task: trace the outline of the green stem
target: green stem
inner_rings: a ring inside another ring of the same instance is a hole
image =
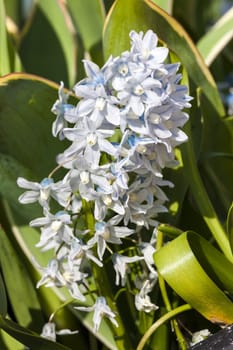
[[[161,293],[164,303],[165,307],[168,312],[171,312],[172,310],[172,306],[169,299],[167,291],[165,282],[163,278],[159,273],[158,275],[158,281]],[[176,320],[172,320],[172,325],[176,334],[176,337],[179,344],[181,350],[186,350],[186,343],[182,333],[180,330],[177,320],[175,319]],[[159,229],[158,231],[157,237],[156,250],[157,250],[161,248],[163,244],[163,234]]]
[[[191,137],[190,136],[188,142],[183,146],[184,166],[186,170],[186,174],[188,177],[191,190],[200,211],[213,236],[224,254],[232,263],[233,261],[233,257],[229,241],[225,232],[220,222],[209,198],[201,178],[199,172],[196,161],[194,151]],[[187,123],[185,128],[188,135],[191,135],[190,127],[190,123]]]
[[[181,306],[180,306],[175,309],[172,310],[164,315],[155,322],[147,331],[141,339],[136,349],[137,350],[142,350],[146,343],[150,337],[157,329],[158,328],[167,321],[171,319],[177,315],[185,311],[187,311],[191,309],[191,307],[189,304],[185,304]]]
[[[105,270],[104,266],[100,268],[100,267],[94,264],[93,265],[93,272],[96,284],[96,287],[101,295],[105,297],[110,308],[116,315],[116,320],[118,324],[118,327],[113,326],[111,322],[109,325],[113,333],[116,344],[118,350],[124,350],[126,349],[131,350],[130,341],[129,343],[128,335],[125,331],[125,328],[123,323],[118,309],[113,296],[111,287],[110,287],[106,269]],[[95,220],[93,213],[92,206],[90,202],[83,201],[83,207],[85,212],[87,229],[88,228],[91,234],[94,234]]]

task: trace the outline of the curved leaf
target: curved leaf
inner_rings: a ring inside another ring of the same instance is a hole
[[[165,42],[171,50],[175,52],[188,71],[190,76],[197,86],[200,86],[203,92],[219,114],[223,116],[225,113],[216,85],[212,76],[190,37],[178,22],[172,17],[155,4],[152,0],[117,0],[110,10],[105,23],[103,40],[105,59],[112,55],[117,55],[129,48],[129,33],[131,30],[142,31],[152,29],[158,34],[159,38]],[[120,37],[120,40],[115,39]]]
[[[69,23],[70,19],[65,7],[61,1],[52,1],[40,0],[35,3],[34,17],[28,19],[27,29],[21,40],[20,47],[20,54],[25,70],[29,73],[37,74],[60,83],[62,79],[66,85],[71,86],[74,84],[76,76],[76,67],[77,43],[75,40],[73,30]]]
[[[10,320],[3,318],[0,314],[0,328],[1,328],[10,335],[16,339],[20,342],[34,350],[69,350],[71,349],[63,345],[56,343],[53,342],[41,337],[37,334],[27,329],[22,327]]]
[[[233,303],[222,290],[226,290],[229,294],[233,292],[233,277],[232,273],[233,265],[217,250],[207,241],[197,234],[193,232],[185,232],[175,239],[157,251],[154,255],[154,260],[159,272],[166,281],[174,290],[177,294],[210,321],[215,323],[226,324],[233,323]]]
[[[173,1],[174,0],[152,0],[156,5],[160,7],[164,10],[170,14],[172,13]]]
[[[204,59],[207,66],[210,66],[218,55],[223,49],[230,41],[233,37],[233,7],[232,7],[205,35],[201,38],[197,44],[197,46],[201,54]]]
[[[80,0],[68,0],[67,5],[74,22],[77,32],[79,32],[81,36],[86,50],[89,51],[102,39],[102,30],[104,22],[104,9],[103,5],[102,0],[88,0],[84,1]]]

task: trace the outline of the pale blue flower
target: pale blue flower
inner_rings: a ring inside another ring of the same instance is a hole
[[[148,294],[151,290],[150,281],[148,280],[146,280],[143,285],[139,293],[135,295],[135,305],[137,310],[139,311],[143,311],[147,313],[149,313],[158,309],[159,307],[153,303],[152,303],[149,295]]]
[[[59,335],[71,335],[76,334],[79,332],[78,330],[72,331],[69,329],[62,329],[58,331],[56,329],[56,324],[53,322],[49,322],[43,325],[42,331],[40,335],[43,338],[45,338],[51,341],[56,342],[56,336]]]
[[[98,297],[94,305],[89,307],[81,306],[77,307],[73,307],[76,309],[80,311],[90,312],[94,311],[93,319],[94,327],[95,334],[98,330],[100,326],[103,317],[105,317],[109,318],[111,322],[116,326],[114,327],[118,327],[118,323],[115,319],[116,315],[114,313],[107,304],[105,297],[101,296],[99,297]]]
[[[103,265],[101,261],[96,258],[91,249],[92,248],[90,244],[85,244],[82,240],[75,237],[74,237],[70,246],[68,254],[68,262],[70,266],[76,265],[77,266],[82,267],[82,264],[89,260],[90,261],[94,262],[96,264],[100,267],[104,266]]]
[[[131,46],[131,52],[135,54],[137,58],[151,68],[156,69],[160,63],[161,64],[167,57],[168,53],[168,49],[164,47],[157,47],[158,42],[158,38],[156,34],[151,30],[148,30],[145,34],[145,36],[143,32],[136,33],[138,32],[132,31],[130,32]]]
[[[108,242],[114,244],[121,244],[122,242],[121,238],[123,238],[133,234],[135,232],[133,229],[129,229],[128,227],[114,225],[115,218],[114,217],[112,221],[111,218],[108,222],[100,221],[95,223],[95,231],[94,235],[87,243],[87,244],[93,246],[91,245],[97,244],[97,250],[100,260],[102,260],[106,247],[106,242]]]
[[[47,211],[45,211],[45,217],[38,218],[30,222],[30,226],[35,227],[41,227],[41,234],[39,243],[36,244],[37,247],[42,247],[44,251],[53,248],[59,247],[64,242],[68,244],[72,240],[73,236],[73,230],[70,226],[72,222],[70,216],[67,212],[63,211],[59,211],[54,215]]]
[[[137,262],[144,259],[143,257],[138,256],[134,256],[130,257],[121,255],[117,253],[114,253],[112,258],[113,262],[113,266],[115,270],[116,274],[115,284],[118,286],[119,285],[124,286],[126,282],[127,275],[125,275],[129,272],[129,268],[128,264],[132,263]]]
[[[52,135],[56,137],[59,133],[59,137],[61,140],[64,139],[63,130],[67,126],[67,122],[65,118],[65,113],[69,111],[74,109],[73,105],[67,103],[68,98],[69,94],[64,93],[64,83],[62,82],[61,81],[58,93],[59,97],[60,98],[56,101],[51,110],[57,116],[52,126]]]
[[[61,181],[54,183],[53,178],[47,178],[43,179],[40,183],[36,182],[29,181],[21,177],[17,178],[17,183],[19,187],[29,190],[22,194],[19,198],[19,202],[23,204],[33,203],[38,201],[41,206],[47,209],[49,208],[49,201],[51,197],[55,199],[58,203],[65,207],[68,203],[68,199],[70,195],[70,190],[69,186]]]

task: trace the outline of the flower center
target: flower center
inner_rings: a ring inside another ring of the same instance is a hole
[[[96,134],[92,133],[88,134],[86,139],[88,144],[91,146],[95,145],[97,141],[97,137]]]
[[[139,84],[135,86],[134,90],[134,94],[139,96],[143,94],[144,92],[144,91],[143,87]]]
[[[89,172],[85,171],[82,171],[80,174],[80,178],[82,183],[84,184],[88,184],[90,179]]]
[[[158,114],[154,113],[151,113],[150,118],[151,123],[155,124],[159,124],[161,122],[161,118]]]
[[[51,227],[52,231],[56,232],[61,228],[62,224],[63,223],[59,220],[56,220],[52,222]]]
[[[119,66],[118,71],[122,76],[126,76],[128,72],[128,66],[124,63],[123,63]]]
[[[103,197],[103,201],[106,206],[110,206],[112,204],[112,200],[111,196],[107,195],[104,195]]]
[[[98,98],[97,99],[95,104],[95,108],[101,111],[104,109],[105,103],[105,99],[101,97],[100,97]]]

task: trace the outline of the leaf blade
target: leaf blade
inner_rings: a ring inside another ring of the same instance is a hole
[[[158,250],[154,255],[154,261],[160,273],[170,286],[175,290],[177,294],[205,317],[212,322],[228,324],[233,322],[233,318],[232,314],[233,308],[233,304],[227,297],[223,291],[223,288],[231,292],[233,289],[233,278],[229,277],[229,273],[232,269],[233,265],[218,251],[213,246],[200,236],[193,232],[185,232],[165,246]]]

